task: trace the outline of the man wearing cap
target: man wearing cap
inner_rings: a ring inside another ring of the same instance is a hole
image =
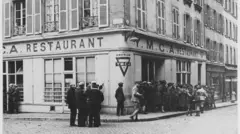
[[[117,86],[119,86],[116,91],[115,93],[115,97],[117,101],[117,114],[116,112],[117,116],[120,116],[120,112],[122,116],[123,115],[124,105],[125,98],[124,95],[123,90],[122,86],[123,88],[123,83],[121,82],[117,84],[119,85]]]
[[[70,84],[70,88],[67,92],[66,102],[68,105],[69,110],[70,108],[70,126],[76,126],[75,122],[77,110],[76,107],[76,103],[75,90],[75,86],[74,84]]]
[[[86,125],[87,117],[88,112],[87,109],[86,95],[84,91],[84,82],[80,82],[78,85],[78,87],[75,94],[76,96],[76,106],[78,110],[78,126],[80,127],[84,127]]]
[[[9,86],[9,91],[7,92],[8,96],[8,113],[13,113],[14,111],[14,93],[13,95],[14,91],[14,84],[10,83]]]
[[[100,112],[101,104],[104,99],[103,93],[99,90],[99,87],[98,87],[96,82],[94,81],[92,82],[91,83],[91,88],[89,88],[86,92],[87,98],[87,102],[89,109],[89,126],[87,127],[99,127],[100,125],[100,114],[99,116]]]

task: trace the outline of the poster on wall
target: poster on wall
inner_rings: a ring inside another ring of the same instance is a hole
[[[123,53],[119,53],[121,54],[116,54],[116,67],[117,65],[120,69],[123,75],[124,76],[125,76],[129,67],[130,65],[131,67],[131,54]]]

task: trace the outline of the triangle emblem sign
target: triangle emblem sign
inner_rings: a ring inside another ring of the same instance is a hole
[[[130,59],[130,57],[116,57],[117,63],[116,61],[116,66],[119,66],[121,71],[123,75],[124,76],[125,76],[129,66],[131,66]]]

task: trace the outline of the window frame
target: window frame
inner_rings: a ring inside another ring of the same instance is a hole
[[[44,7],[44,32],[47,33],[56,32],[60,32],[60,28],[59,30],[60,24],[60,0],[58,0],[58,3],[55,3],[55,0],[47,0],[46,2],[45,0]],[[47,7],[51,7],[54,9],[51,9],[51,13],[47,13],[48,10]],[[47,23],[50,23],[50,25],[52,26],[53,25],[54,28],[48,28]],[[47,5],[48,4],[47,1],[54,1],[51,4]],[[53,19],[52,21],[48,21],[48,17],[51,16],[51,19]],[[55,10],[56,7],[55,6],[59,7],[58,8],[58,10]],[[51,23],[55,23],[53,24],[51,24]],[[54,11],[59,11],[57,12]]]
[[[147,9],[146,0],[140,0],[138,0],[137,3],[136,7],[138,8],[136,8],[137,10],[137,14],[136,12],[137,16],[137,28],[138,28],[145,31],[147,30]],[[140,19],[141,25],[139,28],[139,10],[141,15],[140,16],[141,18]],[[144,10],[142,4],[143,2],[144,1],[145,5],[144,7],[146,8]],[[143,20],[143,13],[144,15],[145,20]],[[139,1],[140,1],[140,7],[138,7],[139,5]],[[145,27],[144,25],[145,23]]]
[[[158,30],[158,34],[165,35],[166,33],[166,25],[165,21],[166,23],[165,19],[166,15],[165,0],[157,0],[157,24],[158,22],[157,27],[158,25],[157,29],[158,28],[157,32]],[[160,6],[158,5],[160,2]]]
[[[174,6],[172,6],[172,22],[173,34],[172,32],[173,36],[174,39],[179,39],[180,37],[179,33],[180,35],[180,30],[179,26],[180,28],[179,19],[180,15],[179,17],[179,11],[178,7]],[[175,32],[175,28],[176,26],[176,30]],[[176,16],[176,20],[175,18]]]
[[[178,81],[178,75],[180,75],[180,83],[178,84],[185,84],[183,83],[187,84],[191,84],[191,61],[183,60],[176,60],[177,69],[176,70],[176,81]],[[186,81],[184,83],[183,78],[183,77],[185,76],[184,80]],[[188,75],[190,75],[190,78],[188,78]],[[185,68],[183,71],[183,67]]]

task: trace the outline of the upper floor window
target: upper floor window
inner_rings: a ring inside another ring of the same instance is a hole
[[[45,27],[44,31],[47,32],[51,32],[60,30],[59,29],[59,0],[46,0],[45,5]]]
[[[172,28],[173,32],[172,35],[173,33],[173,38],[177,38],[176,39],[180,38],[179,31],[179,12],[178,8],[174,7],[173,8],[172,13],[172,17],[173,27]]]
[[[236,14],[235,16],[238,17],[238,4],[237,3],[235,4],[236,8],[235,6]]]
[[[137,5],[137,24],[138,28],[145,29],[146,29],[146,0],[138,0]]]
[[[222,64],[224,61],[224,57],[223,59],[224,54],[224,50],[223,45],[224,44],[220,43],[219,50],[220,54],[219,55],[219,60]]]
[[[164,0],[158,0],[157,5],[158,12],[157,10],[158,16],[157,20],[158,26],[158,33],[161,34],[165,34],[166,32],[165,17],[165,4]]]
[[[228,53],[229,55],[228,50],[228,46],[226,44],[226,61],[227,65],[229,62],[229,58],[227,57],[229,57]]]
[[[201,37],[202,33],[201,28],[201,24],[200,20],[196,19],[195,20],[195,45],[200,46],[201,46]]]
[[[232,35],[232,23],[230,21],[229,28],[229,36],[231,39]]]
[[[228,35],[228,20],[226,18],[226,31],[225,29],[226,33],[225,33],[227,37]]]
[[[192,32],[191,34],[192,30],[191,31],[192,27],[191,29],[192,25],[192,19],[190,15],[188,14],[184,14],[184,27],[183,31],[185,32],[183,32],[184,36],[184,41],[188,42],[186,43],[191,43],[191,36]]]
[[[14,28],[13,35],[20,35],[25,34],[26,29],[25,25],[26,27],[26,15],[25,0],[19,0],[21,1],[14,2]]]
[[[214,30],[217,30],[217,14],[215,9],[213,12],[213,20],[214,28],[213,26]]]
[[[97,4],[96,0],[95,2],[92,0],[84,0],[83,3],[83,27],[97,26],[98,23],[97,20],[98,22],[97,17],[98,19],[97,10]]]
[[[230,57],[229,55],[230,61],[229,60],[230,64],[234,63],[231,61],[233,61],[232,52],[232,47],[230,47]]]
[[[228,3],[228,11],[231,12],[231,0],[229,0]]]

